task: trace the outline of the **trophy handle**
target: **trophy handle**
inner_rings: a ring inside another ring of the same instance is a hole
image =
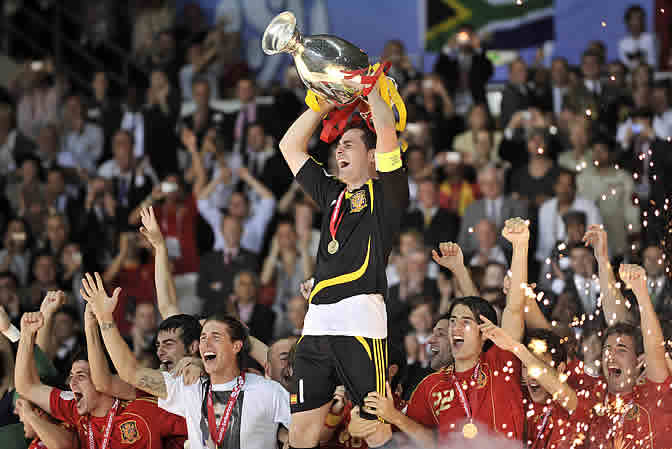
[[[296,53],[301,43],[302,39],[296,23],[296,18],[293,13],[286,11],[275,17],[267,27],[262,38],[262,50],[268,55],[272,55],[284,52],[293,55]]]

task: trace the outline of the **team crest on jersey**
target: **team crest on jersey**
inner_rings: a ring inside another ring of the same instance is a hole
[[[140,439],[140,435],[137,426],[136,421],[128,421],[120,424],[121,442],[124,444],[132,444]]]
[[[350,201],[350,213],[357,213],[361,211],[367,207],[366,193],[364,190],[360,190],[351,196]]]

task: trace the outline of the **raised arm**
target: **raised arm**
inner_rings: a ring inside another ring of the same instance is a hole
[[[462,251],[458,243],[448,242],[446,243],[440,243],[439,248],[441,255],[435,250],[432,250],[432,258],[436,263],[452,272],[455,278],[458,287],[464,296],[479,296],[479,292],[472,279],[469,272],[464,263],[464,259]]]
[[[655,383],[661,383],[665,381],[669,375],[667,368],[665,353],[664,336],[647,288],[647,278],[645,270],[641,267],[637,265],[622,264],[619,271],[621,278],[626,284],[627,288],[631,288],[636,297],[639,304],[641,321],[641,328],[646,359],[646,375],[649,380]]]
[[[398,149],[398,141],[395,126],[395,121],[394,114],[390,106],[382,98],[380,92],[380,78],[369,94],[367,98],[370,107],[374,126],[377,137],[376,148],[376,153],[386,153],[394,151]]]
[[[567,411],[572,412],[576,409],[578,402],[577,394],[560,376],[553,367],[549,366],[531,353],[524,345],[517,341],[503,329],[496,326],[485,317],[481,316],[482,323],[480,328],[484,335],[502,350],[509,351],[516,355],[527,368],[528,374],[537,380],[542,387],[553,396],[554,400],[563,406]]]
[[[70,449],[79,446],[78,436],[74,430],[69,430],[58,423],[53,422],[45,415],[37,412],[30,402],[19,397],[16,401],[16,411],[24,422],[31,426],[44,446],[51,449]]]
[[[135,388],[110,371],[107,360],[104,354],[103,346],[99,332],[97,320],[90,304],[87,304],[85,311],[85,331],[91,376],[92,381],[97,391],[115,397],[125,400],[132,400],[136,398],[136,393]]]
[[[590,225],[582,240],[592,246],[598,264],[599,280],[601,296],[601,305],[603,309],[605,319],[608,326],[621,322],[627,322],[633,324],[632,315],[626,305],[626,301],[619,288],[608,256],[608,247],[607,234],[601,225]]]
[[[176,289],[174,279],[170,270],[170,263],[166,245],[152,207],[141,209],[142,226],[139,231],[149,242],[153,247],[155,256],[154,267],[155,284],[156,288],[158,308],[161,316],[164,320],[174,315],[181,314],[178,306]]]
[[[319,125],[323,116],[331,110],[334,106],[324,101],[319,101],[319,112],[309,108],[291,125],[279,143],[279,147],[284,158],[295,177],[305,162],[309,158],[308,151],[308,144],[313,134]]]
[[[207,183],[207,177],[200,153],[198,152],[196,136],[191,129],[185,127],[182,131],[181,138],[184,145],[187,149],[191,157],[192,165],[195,176],[195,180],[193,184],[192,190],[194,197],[198,198],[200,193],[205,187]]]
[[[141,368],[132,352],[122,337],[114,321],[113,312],[116,307],[121,289],[116,287],[112,297],[108,297],[104,289],[102,278],[98,273],[94,273],[95,279],[87,272],[82,283],[84,288],[80,291],[83,298],[90,304],[99,323],[104,343],[117,370],[122,380],[153,395],[166,399],[167,393],[165,381],[160,371],[147,368]]]
[[[521,218],[507,219],[502,234],[504,238],[511,242],[513,249],[513,253],[511,265],[511,286],[507,295],[506,305],[502,314],[502,327],[515,341],[521,341],[524,335],[525,323],[525,309],[526,297],[528,256],[529,240],[530,235],[527,222]]]
[[[46,354],[49,359],[53,361],[55,353],[57,349],[53,335],[53,319],[55,312],[65,303],[65,294],[61,291],[48,291],[39,309],[44,319],[44,323],[37,333],[36,342],[39,348]]]
[[[21,336],[18,347],[15,370],[15,383],[16,391],[22,396],[37,405],[44,410],[51,414],[50,399],[52,388],[41,383],[34,360],[34,349],[36,333],[44,324],[44,319],[41,312],[32,312],[24,314],[21,319]]]
[[[103,274],[103,278],[106,282],[110,282],[114,280],[117,276],[123,267],[123,263],[128,255],[129,246],[128,241],[128,235],[125,231],[120,234],[119,247],[119,252],[107,268]]]
[[[238,171],[238,175],[240,179],[244,182],[254,191],[262,198],[269,199],[275,199],[274,194],[262,183],[256,178],[252,175],[246,167],[241,167]]]

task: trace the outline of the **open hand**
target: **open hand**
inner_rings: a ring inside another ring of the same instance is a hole
[[[117,287],[114,291],[112,297],[108,296],[104,288],[102,279],[99,273],[95,272],[93,277],[90,273],[86,273],[82,281],[83,288],[79,290],[82,298],[90,304],[96,317],[100,323],[107,321],[113,321],[113,313],[117,305],[121,288]]]
[[[386,395],[382,395],[377,392],[371,392],[365,397],[363,410],[369,413],[380,417],[389,422],[393,419],[395,413],[398,413],[394,403],[394,398],[388,381],[386,384]]]
[[[503,330],[487,319],[485,316],[481,315],[480,318],[482,322],[479,326],[480,331],[498,347],[503,350],[511,352],[515,349],[517,342]]]
[[[153,207],[142,208],[140,212],[142,224],[140,232],[155,249],[156,249],[166,244],[154,212]]]

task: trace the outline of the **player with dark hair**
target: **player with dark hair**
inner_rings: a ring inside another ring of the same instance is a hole
[[[362,406],[364,397],[370,392],[376,391],[384,395],[387,376],[387,316],[384,296],[387,290],[385,271],[389,255],[400,230],[401,216],[408,206],[409,197],[407,176],[402,166],[401,151],[397,138],[393,112],[382,98],[377,83],[368,96],[375,132],[371,132],[366,126],[351,127],[343,133],[335,150],[339,179],[328,176],[319,163],[308,155],[308,142],[324,116],[334,107],[321,100],[318,112],[310,108],[294,122],[280,142],[280,149],[296,179],[323,211],[324,216],[315,272],[315,283],[309,298],[309,307],[305,319],[302,338],[297,347],[291,398],[292,418],[290,433],[290,446],[294,448],[317,448],[320,433],[337,385],[343,385],[355,404]],[[378,446],[373,439],[392,431],[381,424],[379,434],[368,441],[369,445]],[[376,416],[364,413],[371,420]]]

